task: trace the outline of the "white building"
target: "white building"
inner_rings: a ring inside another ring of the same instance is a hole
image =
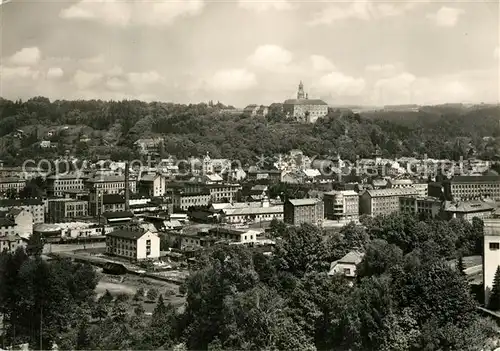
[[[106,251],[108,254],[125,258],[135,261],[150,259],[158,259],[160,256],[160,238],[155,234],[149,231],[144,232],[138,228],[136,229],[122,229],[111,232],[106,235]]]
[[[500,265],[500,219],[484,219],[484,235],[483,242],[484,240],[483,251],[483,277],[484,297],[485,305],[488,305],[490,295],[493,284],[495,274],[497,269]]]
[[[349,278],[353,278],[356,277],[356,269],[357,265],[361,262],[365,254],[357,251],[351,251],[340,259],[331,263],[330,270],[328,274],[331,276],[337,274],[341,274]]]

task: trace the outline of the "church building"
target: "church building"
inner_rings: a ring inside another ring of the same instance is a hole
[[[327,103],[319,99],[309,99],[308,94],[304,92],[303,82],[301,81],[299,85],[297,95],[297,99],[289,99],[284,102],[283,106],[283,110],[287,117],[293,117],[296,121],[306,123],[315,123],[318,118],[326,116],[328,112],[328,107]]]

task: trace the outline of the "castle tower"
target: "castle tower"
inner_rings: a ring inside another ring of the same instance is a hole
[[[304,89],[302,81],[300,81],[297,94],[297,99],[304,99],[305,97]]]

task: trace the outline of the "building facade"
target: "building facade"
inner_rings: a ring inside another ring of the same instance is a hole
[[[442,214],[443,202],[436,198],[404,196],[399,198],[400,202],[400,211],[403,213],[409,213],[426,216],[432,218],[438,217]]]
[[[297,94],[297,99],[290,99],[286,100],[283,104],[283,111],[289,118],[293,118],[299,122],[311,123],[315,123],[317,119],[326,116],[328,113],[328,107],[327,103],[319,99],[309,99],[307,94],[305,94],[303,84],[304,83],[300,82]]]
[[[473,200],[471,201],[453,201],[455,202],[446,201],[444,204],[444,215],[446,219],[458,218],[466,220],[470,222],[472,221],[474,217],[481,219],[491,218],[496,208],[495,204],[488,202],[477,200]]]
[[[26,243],[19,235],[16,234],[12,235],[0,236],[0,252],[7,251],[11,253],[13,253],[20,247],[26,247]]]
[[[442,184],[446,200],[468,200],[482,198],[491,198],[496,201],[500,201],[500,176],[492,175],[486,176],[457,176],[443,182]]]
[[[359,201],[360,214],[364,214],[372,216],[387,215],[400,211],[400,197],[416,197],[418,194],[414,188],[398,188],[395,189],[366,190],[360,197]]]
[[[0,218],[0,237],[10,235],[15,235],[16,233],[16,225],[14,221],[8,218]]]
[[[500,265],[500,219],[485,219],[484,223],[483,252],[483,277],[484,299],[485,305],[488,306],[489,300],[493,286],[494,279],[497,269]]]
[[[139,193],[154,197],[159,197],[165,195],[166,185],[166,181],[164,176],[157,174],[153,175],[144,175],[139,179],[138,184],[138,191]]]
[[[70,221],[75,218],[81,218],[89,216],[88,206],[88,202],[83,200],[68,199],[64,198],[65,199],[49,199],[48,204],[48,221],[51,223],[56,223],[61,222]]]
[[[110,255],[126,258],[132,261],[137,261],[149,259],[158,259],[160,256],[160,238],[155,234],[149,231],[145,232],[139,229],[119,229],[106,234],[106,252]]]
[[[359,218],[359,194],[354,191],[350,190],[345,190],[343,191],[335,191],[324,193],[323,197],[324,205],[325,218],[332,220],[348,220],[357,221]]]
[[[320,225],[324,218],[324,208],[323,201],[316,199],[296,199],[290,200],[290,199],[285,201],[284,208],[284,222],[288,224],[295,225],[300,225],[306,223],[314,225]]]
[[[23,190],[26,185],[26,180],[18,178],[0,178],[0,193],[3,193],[9,190],[9,189],[13,189],[16,193],[18,193],[22,190]]]
[[[207,190],[206,192],[196,193],[179,193],[173,195],[173,204],[175,208],[178,208],[184,211],[188,210],[188,208],[196,206],[209,206],[211,199],[211,195]]]
[[[85,177],[81,174],[75,173],[71,173],[73,174],[54,175],[47,177],[47,195],[50,197],[59,197],[63,196],[66,191],[84,191],[84,183]]]

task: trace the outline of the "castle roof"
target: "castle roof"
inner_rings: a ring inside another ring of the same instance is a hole
[[[327,103],[322,100],[318,99],[287,99],[289,100],[285,100],[284,104],[287,105],[327,105]]]

